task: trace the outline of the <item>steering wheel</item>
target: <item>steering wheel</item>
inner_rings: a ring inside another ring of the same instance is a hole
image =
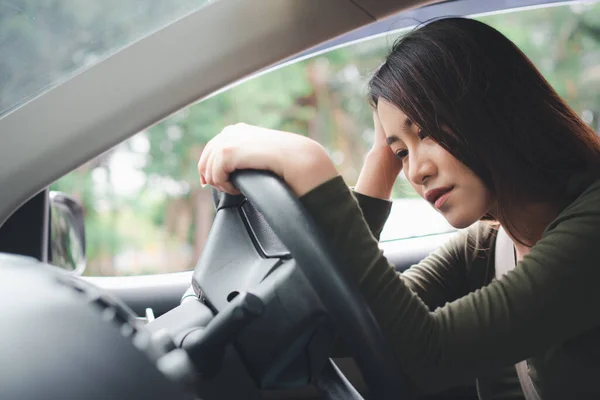
[[[392,355],[389,344],[385,338],[381,329],[359,290],[357,283],[347,277],[342,266],[313,219],[289,188],[278,176],[266,171],[244,170],[234,172],[230,178],[233,183],[262,215],[275,234],[289,251],[312,288],[347,345],[352,349],[353,355],[371,393],[378,399],[412,398],[412,393],[406,375],[400,370]],[[332,372],[341,373],[329,369],[329,376]]]

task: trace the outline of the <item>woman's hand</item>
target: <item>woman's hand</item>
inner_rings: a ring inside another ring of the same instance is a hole
[[[237,194],[241,193],[229,182],[229,174],[236,170],[247,169],[269,170],[282,178],[298,196],[305,194],[322,183],[334,177],[338,174],[333,163],[329,158],[324,148],[315,141],[303,136],[287,132],[279,131],[243,124],[237,124],[226,127],[206,145],[201,155],[198,165],[202,185],[209,184],[216,187],[220,190],[232,194]]]
[[[374,142],[372,147],[366,157],[357,182],[355,187],[355,191],[369,196],[384,199],[389,199],[396,179],[402,169],[402,162],[395,157],[392,151],[386,142],[386,134],[380,121],[376,110],[373,111],[374,129]]]
[[[386,150],[385,154],[389,153],[393,155],[390,148],[386,141],[386,134],[383,127],[378,115],[377,110],[373,110],[374,137],[374,142],[371,151],[374,152]]]

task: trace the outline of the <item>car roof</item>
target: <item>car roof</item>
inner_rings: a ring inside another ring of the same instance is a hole
[[[66,173],[124,140],[186,106],[252,74],[298,55],[328,40],[378,21],[398,12],[439,2],[420,0],[308,0],[299,1],[263,0],[258,2],[243,0],[222,0],[210,4],[137,41],[91,67],[0,117],[0,225],[25,201]],[[505,0],[504,7],[549,2],[537,0]],[[466,1],[474,6],[476,1]]]

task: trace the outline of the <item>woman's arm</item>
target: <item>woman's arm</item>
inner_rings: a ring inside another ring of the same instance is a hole
[[[396,158],[387,144],[385,133],[377,113],[373,111],[374,133],[373,145],[367,154],[354,190],[355,196],[374,237],[378,240],[391,209],[390,199],[394,183],[402,168],[402,161]]]
[[[397,177],[402,169],[402,161],[396,158],[386,141],[386,134],[376,111],[373,111],[374,134],[373,145],[367,154],[356,185],[355,191],[370,197],[389,200],[391,196],[393,186]]]
[[[383,255],[367,226],[355,201],[341,178],[336,177],[300,198],[329,239],[333,248],[358,281],[362,292],[389,340],[400,364],[423,391],[435,391],[470,381],[503,366],[525,359],[559,344],[600,324],[600,291],[596,289],[600,278],[600,269],[597,265],[600,255],[600,184],[575,206],[564,212],[548,230],[544,236],[519,265],[502,279],[433,311],[398,277]]]
[[[393,202],[365,195],[354,190],[353,194],[356,199],[358,204],[371,232],[375,239],[379,241],[381,233],[389,216]]]
[[[418,264],[412,266],[400,276],[410,288],[426,303],[431,311],[468,293],[473,286],[483,286],[486,273],[480,273],[478,277],[470,273],[474,269],[485,269],[483,257],[487,250],[488,235],[490,229],[480,229],[479,224],[475,224],[471,229],[459,232],[446,243],[434,251]],[[353,194],[372,235],[378,242],[382,230],[388,217],[392,202],[354,192]],[[465,254],[464,250],[478,248],[477,255]],[[393,221],[398,224],[403,221]]]

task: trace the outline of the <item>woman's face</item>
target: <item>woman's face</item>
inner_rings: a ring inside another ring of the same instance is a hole
[[[489,212],[493,204],[492,195],[479,177],[436,142],[428,136],[427,132],[423,132],[401,111],[397,107],[382,99],[378,100],[377,112],[385,132],[387,142],[394,154],[402,160],[404,173],[418,194],[425,199],[437,210],[442,214],[451,225],[457,228],[464,228],[479,220],[482,216]]]

